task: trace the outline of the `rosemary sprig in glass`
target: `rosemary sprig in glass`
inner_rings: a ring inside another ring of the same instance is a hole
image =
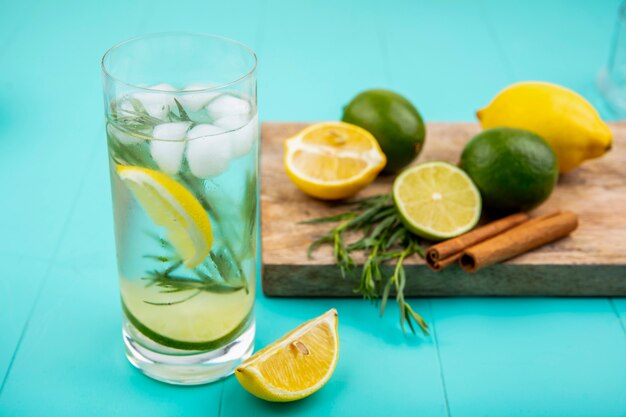
[[[173,293],[187,291],[195,291],[179,301],[164,303],[144,302],[154,305],[173,305],[189,300],[204,291],[216,293],[223,293],[241,290],[250,291],[240,262],[252,256],[256,248],[253,239],[247,239],[245,245],[241,244],[242,250],[237,253],[232,242],[226,237],[230,235],[222,231],[221,214],[217,207],[218,200],[212,202],[208,197],[204,181],[189,174],[186,165],[176,176],[178,181],[194,194],[206,212],[211,214],[214,221],[213,225],[221,237],[221,245],[216,251],[212,250],[206,260],[192,271],[194,277],[188,277],[175,273],[182,265],[182,261],[168,242],[157,236],[153,236],[165,250],[165,254],[155,255],[148,254],[143,257],[156,260],[163,263],[163,267],[150,271],[146,271],[147,286],[156,285],[162,288],[161,293]],[[123,126],[125,130],[141,133],[145,133],[148,138],[153,128],[160,123],[178,121],[187,121],[193,123],[179,101],[174,99],[178,111],[171,110],[164,121],[150,116],[139,100],[126,98],[133,108],[120,109],[112,102],[110,119],[118,129]],[[154,169],[158,168],[146,150],[141,147],[125,145],[113,138],[109,143],[110,156],[115,164],[138,166]],[[251,237],[256,221],[256,179],[253,174],[249,174],[245,186],[246,203],[241,207],[249,221],[244,227],[249,233],[242,236]]]
[[[225,253],[223,249],[216,252],[212,251],[202,264],[192,270],[194,277],[189,277],[182,275],[177,275],[176,271],[182,266],[183,262],[178,256],[169,242],[155,235],[151,235],[165,251],[163,255],[144,255],[144,258],[148,258],[162,263],[164,268],[148,271],[143,279],[147,281],[146,287],[155,285],[161,288],[161,293],[175,293],[189,291],[195,292],[179,300],[165,303],[160,303],[144,300],[145,303],[153,305],[174,305],[189,300],[198,295],[203,291],[215,293],[229,293],[244,289],[248,293],[248,287],[246,279],[240,273],[233,264],[232,258]]]
[[[404,297],[404,290],[406,283],[406,275],[403,263],[407,258],[416,254],[424,258],[424,252],[418,238],[407,229],[401,221],[390,194],[382,194],[354,202],[349,209],[337,215],[309,220],[302,223],[311,224],[340,222],[338,224],[311,244],[308,250],[308,256],[311,257],[314,251],[322,245],[327,244],[333,246],[333,255],[343,278],[355,273],[357,265],[352,256],[354,252],[364,252],[365,261],[360,274],[359,286],[354,291],[367,299],[374,300],[381,299],[380,308],[380,316],[384,313],[391,289],[395,289],[397,302],[400,312],[400,324],[403,331],[406,323],[414,334],[415,332],[414,323],[416,323],[424,334],[428,334],[428,325],[418,313],[414,311]],[[395,262],[395,266],[391,276],[385,276],[381,268],[381,264]],[[361,235],[355,242],[347,243],[346,232],[354,232]]]

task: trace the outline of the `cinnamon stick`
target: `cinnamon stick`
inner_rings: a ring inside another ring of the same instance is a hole
[[[455,238],[440,243],[430,247],[426,253],[426,263],[432,270],[437,271],[441,270],[454,263],[460,258],[464,250],[470,247],[495,236],[520,224],[528,220],[529,216],[525,213],[517,213],[495,221]]]
[[[444,259],[434,261],[427,258],[426,262],[429,267],[434,271],[438,271],[442,270],[455,263],[460,259],[464,252],[458,252]]]
[[[482,242],[465,250],[459,262],[462,269],[467,272],[474,272],[483,267],[506,260],[569,235],[573,231],[577,228],[578,218],[574,212],[562,212],[538,217],[511,229],[491,239]]]

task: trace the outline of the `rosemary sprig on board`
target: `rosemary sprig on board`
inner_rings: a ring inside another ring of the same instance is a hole
[[[333,246],[333,255],[343,277],[354,274],[357,266],[352,256],[354,252],[363,252],[366,258],[360,276],[359,285],[354,291],[367,299],[374,300],[381,299],[380,314],[384,313],[391,289],[395,289],[397,302],[400,312],[400,325],[404,332],[405,324],[415,333],[414,323],[416,323],[424,334],[428,334],[428,325],[418,313],[414,311],[404,297],[404,290],[406,283],[406,275],[403,263],[407,258],[416,254],[424,258],[424,252],[417,237],[403,226],[390,194],[382,194],[354,202],[349,209],[337,215],[309,220],[302,223],[311,224],[340,222],[338,224],[311,244],[308,250],[308,256],[311,257],[314,251],[322,245],[327,244]],[[382,264],[395,262],[394,271],[391,276],[385,276],[381,268]],[[346,232],[353,232],[361,235],[357,240],[351,243],[346,242]]]

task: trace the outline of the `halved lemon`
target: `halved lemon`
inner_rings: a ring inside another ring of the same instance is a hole
[[[269,401],[282,402],[294,401],[309,396],[318,390],[329,380],[336,366],[339,348],[337,330],[338,319],[336,310],[332,309],[322,315],[303,324],[287,334],[282,338],[256,353],[236,369],[235,374],[242,386],[249,392],[258,397]]]
[[[396,179],[393,186],[393,197],[401,218],[406,227],[414,233],[430,240],[441,240],[454,237],[467,232],[475,226],[480,217],[482,204],[479,191],[467,174],[457,167],[445,162],[434,161],[419,164],[411,167],[402,172]]]
[[[158,171],[141,167],[117,165],[117,171],[121,179],[131,191],[153,222],[165,229],[167,238],[183,261],[184,266],[188,268],[194,268],[200,264],[210,252],[213,239],[211,223],[207,213],[192,193],[179,183],[165,174]]]
[[[342,122],[323,122],[308,127],[285,141],[285,167],[288,175],[294,184],[304,192],[314,197],[326,200],[332,200],[351,197],[373,181],[386,164],[386,158],[374,136],[365,130],[357,126]]]

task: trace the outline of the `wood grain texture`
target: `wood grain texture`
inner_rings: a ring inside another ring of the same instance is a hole
[[[505,262],[471,274],[464,273],[455,265],[442,272],[431,272],[418,256],[408,260],[406,294],[412,296],[455,296],[470,295],[503,296],[539,295],[552,296],[626,296],[626,217],[623,212],[626,202],[626,123],[611,124],[615,134],[614,149],[603,158],[588,162],[582,167],[560,178],[558,185],[549,200],[531,214],[535,215],[557,210],[571,210],[579,214],[580,226],[571,236]],[[288,180],[283,167],[283,140],[307,125],[295,123],[267,123],[262,127],[261,177],[263,273],[263,290],[267,296],[311,296],[336,297],[355,296],[356,279],[341,279],[338,268],[334,265],[330,248],[325,246],[316,251],[312,259],[307,259],[306,250],[310,242],[328,230],[329,225],[305,225],[297,223],[307,219],[333,214],[343,210],[338,204],[318,201],[303,194]],[[464,144],[480,130],[476,124],[433,123],[428,125],[427,141],[418,161],[441,160],[457,163]],[[393,178],[381,177],[363,192],[362,196],[389,192]]]

